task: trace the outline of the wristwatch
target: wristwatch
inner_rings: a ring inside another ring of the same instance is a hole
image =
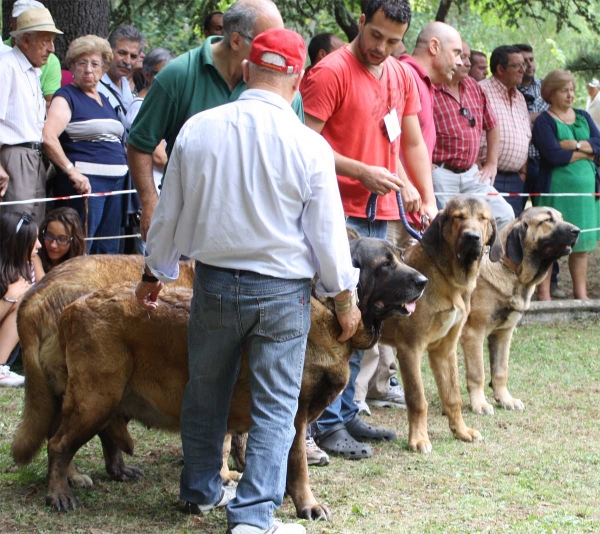
[[[160,280],[151,274],[149,276],[146,272],[146,270],[145,265],[142,271],[142,282],[156,283]]]
[[[581,144],[578,140],[577,142],[576,145],[576,150],[580,151],[579,150],[581,149]]]

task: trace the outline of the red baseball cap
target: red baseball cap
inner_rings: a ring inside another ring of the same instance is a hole
[[[254,38],[250,52],[249,61],[257,65],[289,74],[302,72],[306,58],[306,46],[303,38],[297,33],[293,31],[285,29],[277,29],[273,28],[263,32]],[[269,63],[264,61],[262,57],[266,51],[284,57],[286,65],[282,66]]]

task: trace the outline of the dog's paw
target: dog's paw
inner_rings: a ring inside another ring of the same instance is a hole
[[[73,495],[71,491],[54,492],[47,493],[46,500],[46,504],[51,507],[56,511],[60,512],[64,512],[77,509],[79,505],[77,498]]]
[[[481,403],[472,403],[471,408],[472,412],[479,415],[494,415],[494,407],[490,404],[485,401]]]
[[[118,481],[127,482],[137,480],[145,476],[144,475],[143,471],[136,467],[124,465],[119,466],[113,466],[106,470],[111,478],[112,479]]]
[[[432,445],[429,439],[420,439],[422,440],[409,441],[409,449],[414,452],[417,452],[425,454],[430,454],[432,451]]]
[[[509,410],[517,410],[521,411],[524,410],[524,404],[521,400],[510,397],[509,399],[496,399],[497,404],[503,408]]]
[[[466,427],[455,431],[454,434],[456,438],[466,442],[472,442],[476,441],[483,440],[482,436],[477,430]]]
[[[329,520],[331,515],[329,509],[324,505],[317,503],[316,504],[310,505],[305,506],[297,510],[297,516],[302,519],[313,520],[321,520],[325,521]]]
[[[83,473],[78,472],[71,475],[67,478],[70,487],[86,488],[90,488],[94,486],[94,484],[91,478]]]
[[[243,473],[241,473],[237,471],[230,470],[226,476],[222,477],[223,479],[223,485],[231,485],[235,486],[241,479]]]

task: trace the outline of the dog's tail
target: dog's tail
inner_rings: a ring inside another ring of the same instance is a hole
[[[57,402],[40,361],[40,349],[41,351],[39,324],[44,308],[34,294],[24,299],[19,308],[17,320],[19,338],[21,346],[25,378],[25,384],[24,407],[22,417],[12,442],[12,456],[17,464],[26,464],[30,462],[38,451],[49,434],[50,427],[55,417],[57,409]]]

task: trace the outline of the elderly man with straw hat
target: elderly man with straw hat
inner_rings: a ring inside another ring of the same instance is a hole
[[[39,78],[41,68],[48,60],[49,55],[54,52],[54,41],[56,34],[63,34],[56,28],[49,10],[42,8],[33,8],[25,11],[18,16],[16,29],[9,34],[14,38],[15,46],[11,51],[0,56],[0,80],[2,80],[2,90],[0,94],[0,200],[9,201],[43,198],[45,194],[46,169],[42,159],[42,132],[44,124],[46,109]],[[44,204],[31,204],[4,206],[3,211],[19,210],[31,213],[39,225],[44,217]]]
[[[47,63],[41,67],[40,83],[47,107],[49,106],[54,94],[61,86],[62,75],[60,61],[55,54],[50,54]],[[37,8],[45,8],[44,4],[36,0],[16,0],[13,5],[11,16],[9,17],[10,31],[16,30],[17,22],[18,17],[27,10]],[[14,37],[10,37],[4,41],[3,45],[8,45],[0,51],[1,55],[3,50],[9,51],[14,45]]]
[[[594,77],[588,84],[587,89],[588,93],[588,97],[586,107],[586,111],[589,113],[597,127],[600,127],[600,81]]]

